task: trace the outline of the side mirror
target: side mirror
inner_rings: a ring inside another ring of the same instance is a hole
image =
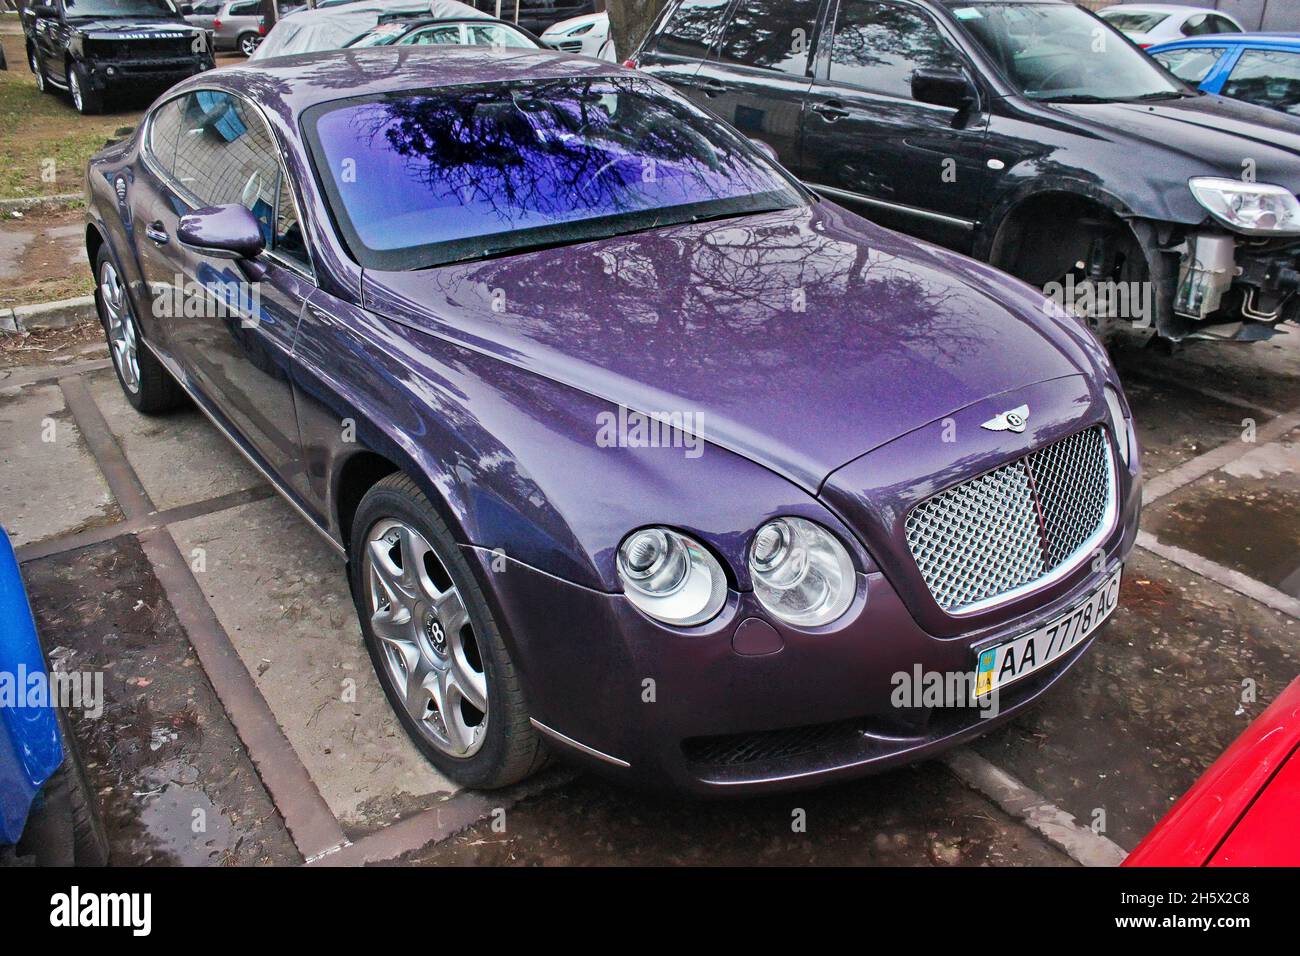
[[[780,162],[777,152],[771,145],[760,139],[749,137],[750,142],[772,161],[778,163]]]
[[[260,224],[248,209],[237,203],[200,209],[181,218],[177,232],[178,239],[183,245],[215,257],[236,260],[253,260],[265,250],[265,241]]]
[[[919,68],[912,73],[911,84],[912,96],[914,100],[959,110],[966,109],[976,101],[976,91],[968,76],[963,70],[949,69]]]

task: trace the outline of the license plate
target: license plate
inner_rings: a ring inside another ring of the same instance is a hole
[[[977,657],[976,680],[976,697],[982,697],[1046,666],[1076,646],[1105,621],[1117,606],[1122,568],[1117,568],[1107,580],[1071,609],[1044,626],[1026,635],[980,650]]]

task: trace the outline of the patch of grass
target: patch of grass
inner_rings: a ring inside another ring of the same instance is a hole
[[[0,198],[30,197],[82,191],[86,164],[90,156],[111,139],[118,139],[117,130],[132,127],[139,121],[140,110],[131,110],[98,117],[79,116],[65,95],[39,93],[34,78],[26,67],[22,37],[7,34],[2,37],[10,69],[0,72]]]

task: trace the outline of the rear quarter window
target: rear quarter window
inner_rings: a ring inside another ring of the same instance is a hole
[[[721,62],[769,69],[802,76],[806,72],[820,0],[740,0],[723,33],[718,55]]]

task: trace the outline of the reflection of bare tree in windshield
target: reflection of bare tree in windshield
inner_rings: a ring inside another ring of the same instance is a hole
[[[412,94],[344,106],[323,115],[316,123],[332,173],[348,158],[355,160],[355,180],[334,176],[342,202],[362,241],[374,249],[366,234],[383,231],[384,249],[419,246],[498,236],[511,231],[566,228],[585,221],[633,214],[645,219],[621,225],[643,228],[691,219],[741,213],[798,202],[797,194],[744,143],[674,99],[648,94],[640,79],[603,78],[464,87],[452,93]],[[479,243],[480,254],[515,241],[495,239]],[[573,241],[583,236],[546,234],[544,242]]]

